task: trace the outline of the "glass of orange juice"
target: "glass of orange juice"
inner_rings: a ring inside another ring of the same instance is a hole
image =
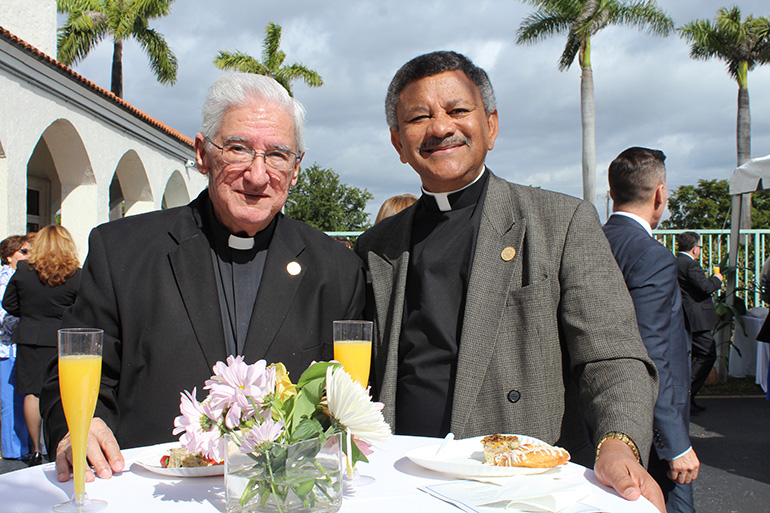
[[[102,510],[107,507],[107,502],[89,499],[85,492],[86,450],[90,425],[94,412],[100,385],[102,358],[103,333],[102,329],[84,328],[69,328],[58,330],[58,346],[59,354],[58,365],[61,399],[70,434],[72,449],[74,492],[71,500],[54,506],[53,510],[58,513],[89,513]]]
[[[354,320],[333,321],[334,359],[341,363],[346,372],[350,374],[354,381],[358,382],[362,387],[367,388],[371,363],[373,322],[369,321]]]
[[[720,266],[713,266],[713,273],[715,274],[719,274],[721,269]]]

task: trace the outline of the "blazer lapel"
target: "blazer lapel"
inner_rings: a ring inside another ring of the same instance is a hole
[[[385,404],[383,413],[387,421],[394,425],[395,417],[395,403],[398,369],[398,353],[400,334],[402,324],[412,225],[417,204],[404,212],[388,224],[388,230],[380,236],[387,241],[381,256],[371,252],[367,257],[369,274],[371,279],[375,316],[375,334],[373,348],[373,382],[378,393],[378,399]]]
[[[300,257],[305,248],[303,240],[297,236],[281,214],[270,244],[244,347],[244,355],[248,361],[254,361],[264,357],[272,344],[292,304],[297,290],[308,268]],[[294,261],[298,266],[292,265],[288,265]]]
[[[191,217],[188,211],[184,210],[186,217],[180,219],[169,233],[178,245],[169,251],[169,259],[181,297],[199,344],[209,366],[213,367],[216,362],[226,358],[226,352],[217,290],[212,265],[210,244],[200,227],[196,211]]]
[[[513,283],[521,283],[523,242],[526,229],[526,221],[523,217],[515,218],[509,186],[504,181],[491,174],[483,210],[467,294],[459,352],[451,429],[456,433],[461,433],[471,411],[474,407],[473,401],[463,401],[462,398],[475,397],[480,389],[486,373],[486,369],[493,355],[499,323],[506,304],[506,298]]]

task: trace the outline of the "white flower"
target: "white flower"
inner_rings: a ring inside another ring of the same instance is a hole
[[[341,367],[329,366],[326,373],[326,385],[329,413],[338,422],[352,435],[370,444],[376,441],[386,441],[391,435],[391,431],[376,403],[372,402],[366,390],[353,380],[347,372]]]

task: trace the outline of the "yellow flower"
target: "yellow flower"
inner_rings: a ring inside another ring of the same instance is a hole
[[[275,395],[276,399],[283,401],[296,394],[296,385],[292,383],[289,377],[289,374],[283,363],[278,363],[270,365],[275,369],[276,380]]]

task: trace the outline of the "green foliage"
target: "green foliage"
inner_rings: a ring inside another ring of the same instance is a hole
[[[694,59],[704,60],[715,57],[725,62],[729,75],[739,83],[740,87],[746,87],[746,72],[752,70],[758,65],[770,63],[770,19],[761,16],[756,18],[749,14],[743,21],[739,6],[729,8],[722,8],[718,10],[714,21],[706,20],[696,20],[678,29],[681,37],[691,43],[690,56]]]
[[[630,2],[619,0],[604,0],[600,2],[592,0],[522,0],[522,2],[536,7],[537,11],[524,18],[517,32],[517,44],[534,43],[556,34],[563,33],[567,35],[567,41],[559,62],[559,70],[564,71],[570,67],[577,55],[581,54],[581,66],[590,67],[590,59],[583,59],[583,53],[587,53],[591,38],[608,26],[632,26],[660,36],[666,36],[673,30],[673,20],[652,0]]]
[[[339,175],[330,168],[326,170],[315,163],[311,167],[301,169],[297,183],[290,191],[284,212],[288,217],[302,221],[322,231],[355,231],[364,230],[370,226],[369,215],[364,210],[368,201],[374,196],[367,190],[340,183]]]
[[[668,201],[668,208],[671,216],[661,224],[661,228],[698,230],[703,229],[722,229],[729,228],[729,218],[731,203],[728,180],[711,180],[699,179],[697,185],[683,185],[672,191]],[[752,203],[751,216],[753,229],[770,229],[770,195],[763,192],[752,194]]]
[[[67,65],[75,64],[87,56],[99,42],[109,37],[113,42],[114,48],[111,91],[118,97],[123,97],[122,82],[122,41],[131,38],[135,40],[146,54],[153,72],[160,83],[171,85],[175,84],[178,66],[176,57],[163,36],[148,25],[150,19],[168,16],[173,0],[57,0],[58,12],[68,14],[67,22],[58,30],[57,47],[57,59]]]
[[[279,49],[281,36],[281,26],[271,22],[266,26],[266,36],[263,42],[263,49],[261,62],[243,52],[238,51],[232,52],[220,51],[214,62],[218,69],[231,70],[268,76],[276,80],[293,96],[291,84],[294,80],[302,79],[309,87],[319,87],[323,85],[322,77],[315,71],[299,63],[288,65],[282,65],[287,55]]]

